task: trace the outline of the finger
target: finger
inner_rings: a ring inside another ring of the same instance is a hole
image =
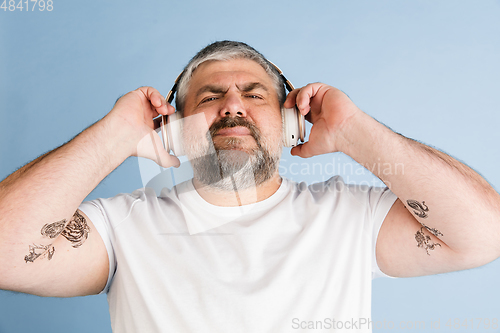
[[[303,115],[305,115],[309,112],[310,108],[311,99],[315,97],[319,90],[322,84],[318,83],[313,83],[307,85],[300,90],[296,98],[296,103],[298,108]]]
[[[176,111],[175,109],[170,103],[166,102],[167,115],[168,113],[169,115],[175,112]]]
[[[137,89],[137,90],[141,91],[145,96],[151,103],[154,106],[160,106],[161,104],[161,94],[155,88],[148,86],[144,86]]]
[[[151,99],[151,103],[158,113],[164,115],[168,114],[168,104],[163,96],[155,89],[155,90],[152,94]]]
[[[148,87],[148,98],[150,99],[151,103],[154,107],[158,108],[165,104],[163,96],[154,88],[150,87]]]
[[[287,97],[283,106],[286,108],[292,108],[295,104],[296,97],[300,90],[301,89],[294,89],[294,90],[290,92],[287,96]]]
[[[164,97],[157,91],[153,93],[153,95],[152,104],[155,108],[158,113],[164,115],[168,114],[169,109],[168,106],[171,105],[167,103]],[[154,105],[153,101],[155,101]]]
[[[168,112],[167,103],[164,98],[159,92],[157,89],[147,86],[149,87],[140,87],[139,89],[145,96],[150,102],[152,108],[156,110],[159,114],[167,114]]]
[[[162,104],[162,106],[161,107],[157,107],[155,108],[158,113],[163,115],[167,115],[172,113],[176,111],[175,110],[170,104],[170,108],[169,109],[169,104]]]
[[[160,108],[155,108],[155,109],[159,115],[170,115],[176,112],[175,108],[170,104],[166,102],[167,103]]]

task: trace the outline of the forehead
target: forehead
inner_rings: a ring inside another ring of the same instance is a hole
[[[259,82],[267,86],[271,87],[273,83],[272,79],[261,65],[254,61],[249,59],[232,59],[225,61],[206,61],[197,67],[192,76],[188,91],[196,91],[196,87],[200,87],[207,84],[216,83],[226,85],[236,84],[246,82]]]

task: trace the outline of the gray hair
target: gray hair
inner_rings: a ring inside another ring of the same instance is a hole
[[[283,105],[286,95],[283,78],[273,65],[260,53],[256,50],[243,42],[229,41],[225,40],[212,43],[201,50],[191,59],[182,72],[178,84],[177,93],[175,102],[177,111],[183,113],[189,83],[196,68],[206,61],[226,61],[234,59],[249,59],[254,61],[261,65],[271,78],[274,83],[280,104]]]

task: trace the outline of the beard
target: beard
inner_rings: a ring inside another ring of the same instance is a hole
[[[212,124],[206,134],[204,142],[200,142],[192,138],[185,138],[184,143],[185,149],[193,168],[195,178],[204,185],[220,190],[229,191],[246,189],[260,185],[271,178],[275,173],[279,164],[282,147],[281,139],[272,144],[262,137],[260,131],[255,125],[244,118],[225,117]],[[225,128],[230,128],[242,125],[248,129],[255,142],[252,146],[248,144],[248,136],[242,137],[221,136],[216,138],[215,143],[213,139],[219,131]],[[243,146],[247,141],[247,147]]]

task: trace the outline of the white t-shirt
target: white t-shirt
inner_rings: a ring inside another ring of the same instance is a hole
[[[80,208],[92,221],[105,242],[110,261],[110,272],[107,287],[112,327],[115,332],[281,332],[328,331],[342,327],[344,332],[371,332],[371,281],[373,276],[382,275],[375,261],[375,247],[379,228],[396,198],[388,189],[346,185],[339,176],[325,182],[308,185],[284,179],[279,189],[269,199],[241,207],[221,207],[212,205],[203,200],[189,180],[171,190],[165,189],[158,198],[152,189],[141,189],[129,194],[121,194],[109,199],[100,199],[83,203]]]

